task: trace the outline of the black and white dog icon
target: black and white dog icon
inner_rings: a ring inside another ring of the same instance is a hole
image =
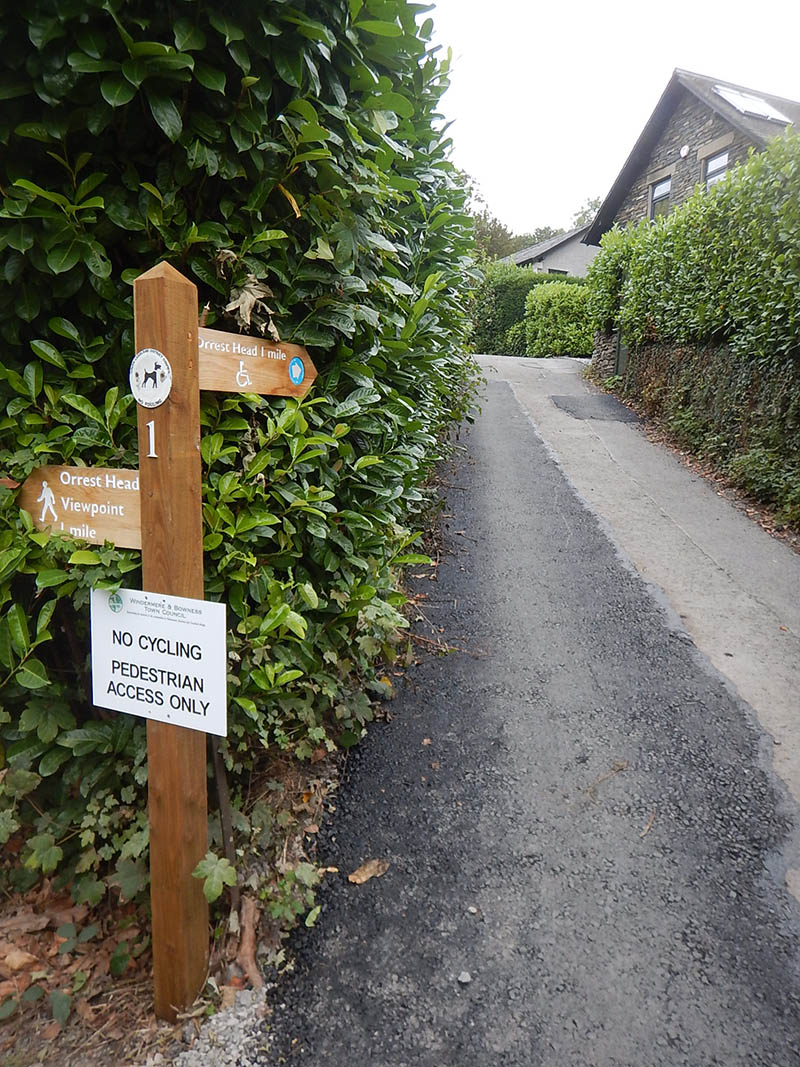
[[[149,380],[152,388],[156,388],[158,384],[158,372],[161,368],[161,363],[155,362],[151,370],[147,371],[143,374],[142,385],[143,389],[147,384]]]

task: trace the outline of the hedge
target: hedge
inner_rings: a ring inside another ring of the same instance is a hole
[[[709,191],[698,188],[684,205],[652,223],[606,234],[588,273],[589,303],[593,324],[600,330],[618,323],[631,352],[623,388],[652,412],[664,417],[686,445],[711,457],[742,486],[762,500],[780,508],[787,521],[800,522],[800,268],[800,136],[776,137],[762,153],[754,154]]]
[[[590,303],[594,324],[600,329],[612,321],[620,324],[628,344],[667,340],[698,343],[721,342],[753,359],[783,357],[797,352],[800,321],[800,136],[776,137],[762,153],[754,154],[708,192],[699,187],[686,203],[672,213],[623,231],[612,231],[603,238],[602,249],[589,268]]]
[[[525,325],[528,356],[547,356],[566,355],[583,356],[591,354],[593,343],[593,331],[587,310],[587,291],[585,287],[572,285],[560,280],[535,288],[528,293],[525,304]]]
[[[475,352],[491,354],[525,354],[517,351],[519,347],[518,333],[509,337],[509,330],[524,318],[526,297],[531,290],[540,284],[552,282],[555,276],[505,262],[491,262],[485,266],[482,280],[476,285],[471,312],[472,325],[471,344]],[[583,279],[566,276],[558,279],[571,284],[583,284]]]
[[[431,47],[432,20],[417,23],[418,6],[399,0],[323,0],[146,3],[142,0],[33,0],[1,14],[0,161],[2,279],[0,291],[0,523],[0,845],[14,835],[22,864],[0,873],[18,887],[55,870],[80,901],[102,897],[108,865],[141,865],[147,846],[144,726],[139,719],[101,712],[89,704],[87,602],[91,586],[140,586],[140,554],[106,545],[89,547],[33,530],[11,486],[46,462],[125,467],[137,465],[135,408],[125,383],[133,348],[131,280],[164,258],[196,282],[211,325],[248,333],[273,331],[307,347],[321,375],[305,400],[202,394],[206,598],[228,603],[229,771],[246,776],[265,747],[278,745],[307,758],[315,747],[354,743],[387,684],[376,679],[375,660],[393,657],[403,598],[397,590],[397,569],[414,555],[408,522],[427,500],[424,487],[446,428],[469,404],[476,370],[460,349],[466,323],[462,294],[469,267],[469,226],[436,113],[448,72]]]

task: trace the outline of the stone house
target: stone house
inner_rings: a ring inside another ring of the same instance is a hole
[[[717,79],[676,69],[618,176],[582,239],[588,246],[598,246],[603,235],[616,224],[622,226],[667,213],[687,199],[698,185],[709,188],[737,164],[745,160],[751,150],[761,151],[772,138],[783,135],[789,126],[800,129],[800,103]],[[593,365],[601,378],[624,370],[627,354],[617,335],[597,337]]]
[[[521,267],[530,267],[537,271],[558,275],[585,276],[589,265],[599,249],[586,245],[583,239],[589,228],[588,224],[530,246],[503,258],[502,262],[509,262]]]

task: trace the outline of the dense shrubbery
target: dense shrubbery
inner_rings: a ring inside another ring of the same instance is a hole
[[[654,414],[663,415],[683,441],[696,450],[712,456],[737,482],[764,501],[778,505],[789,520],[800,521],[800,256],[800,136],[779,137],[707,192],[699,190],[680,208],[653,223],[607,234],[589,272],[590,309],[595,326],[602,330],[618,324],[631,351],[623,389],[642,400]]]
[[[458,351],[465,321],[461,305],[469,228],[441,135],[432,131],[447,71],[429,52],[430,19],[417,29],[415,6],[402,0],[298,0],[286,3],[95,0],[35,0],[0,16],[4,66],[0,79],[0,163],[2,278],[0,285],[0,465],[3,476],[20,480],[42,463],[137,466],[135,410],[125,384],[133,347],[131,280],[164,257],[196,282],[212,324],[253,333],[274,323],[283,339],[307,344],[321,375],[305,401],[202,394],[206,596],[229,604],[229,769],[246,772],[259,748],[276,743],[307,756],[315,745],[352,744],[371,715],[367,690],[385,692],[370,667],[378,656],[391,656],[402,598],[395,590],[395,570],[408,556],[407,515],[420,505],[440,434],[467,404],[474,368]],[[107,547],[90,549],[33,531],[11,488],[0,488],[0,843],[17,834],[26,877],[59,869],[81,899],[98,898],[105,861],[137,863],[147,846],[143,723],[98,711],[89,702],[87,604],[90,586],[140,583],[138,553]],[[238,321],[224,313],[230,303],[241,307]]]
[[[587,309],[587,292],[586,287],[566,284],[562,281],[552,281],[547,285],[537,287],[528,293],[525,305],[525,324],[528,356],[574,355],[579,356],[590,355],[592,350],[593,332]]]
[[[531,290],[543,283],[551,282],[555,276],[526,268],[517,267],[512,263],[492,262],[485,265],[483,278],[477,286],[471,312],[472,326],[471,343],[476,353],[525,355],[520,349],[520,330],[509,335],[509,331],[524,318],[526,297]],[[559,281],[571,283],[582,283],[583,279],[563,277]]]

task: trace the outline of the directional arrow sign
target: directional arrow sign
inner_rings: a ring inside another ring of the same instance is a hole
[[[200,328],[198,332],[199,366],[199,384],[201,390],[292,396],[300,398],[306,394],[317,376],[317,372],[304,346],[288,343]]]
[[[32,472],[23,484],[18,499],[19,506],[30,514],[37,529],[47,529],[93,543],[111,542],[118,547],[141,549],[139,486],[139,470],[56,466],[44,466]]]

